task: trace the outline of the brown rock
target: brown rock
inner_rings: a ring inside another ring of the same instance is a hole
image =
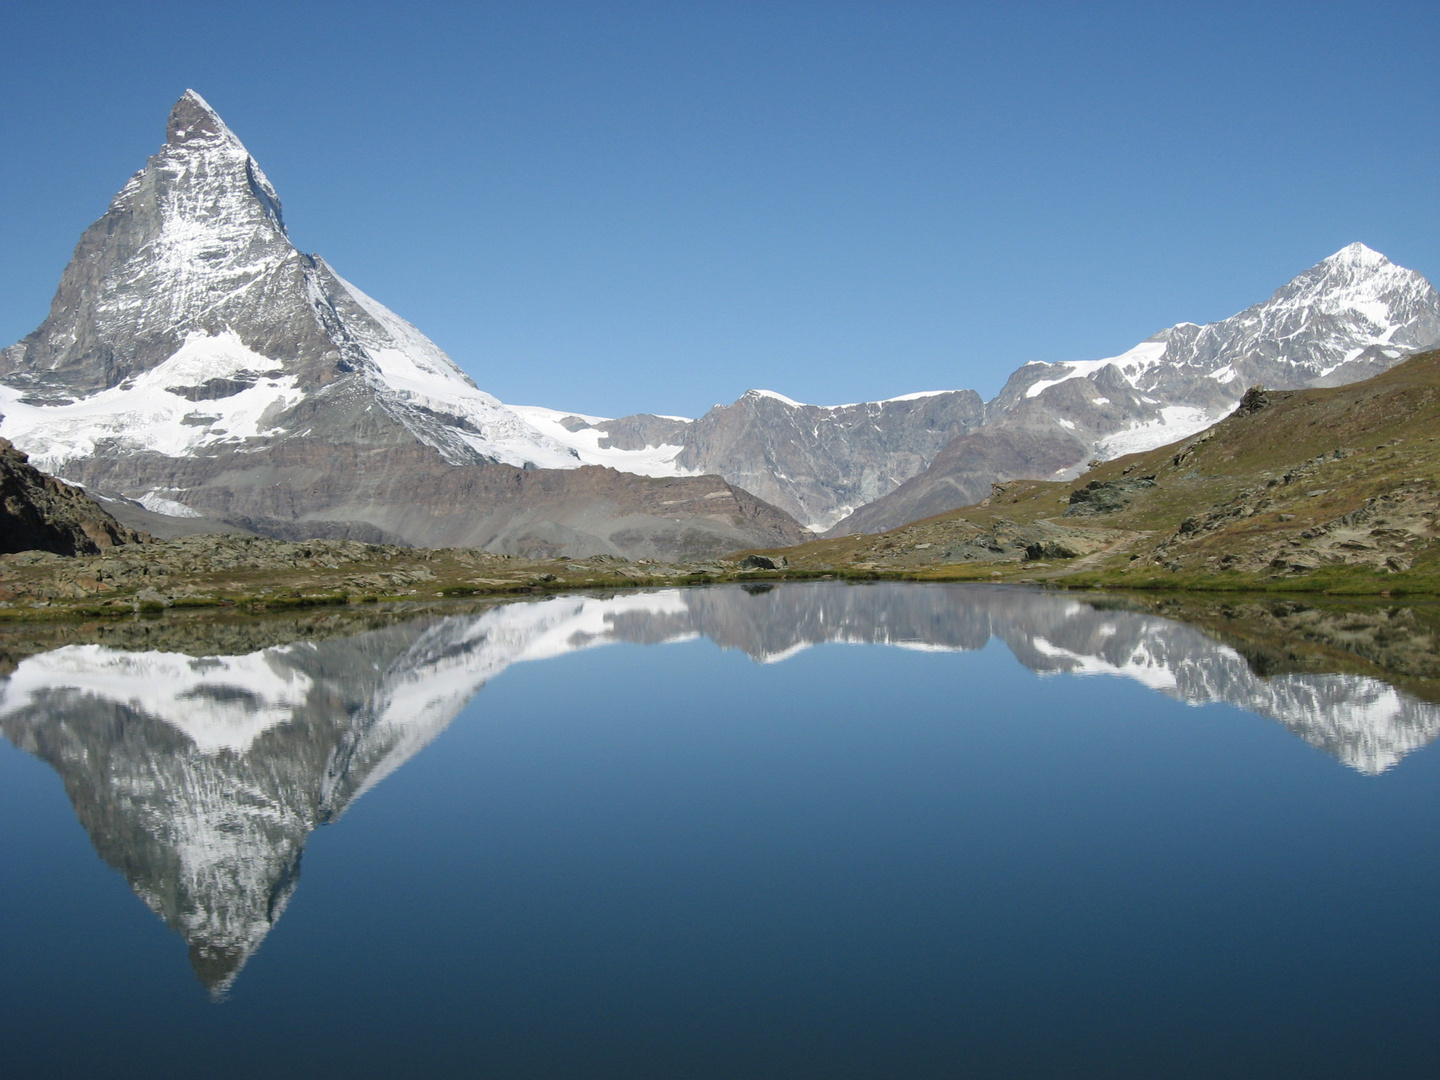
[[[0,554],[37,550],[62,555],[94,554],[118,545],[142,542],[142,536],[117,522],[82,490],[40,472],[28,463],[27,455],[15,449],[8,440],[0,438]]]

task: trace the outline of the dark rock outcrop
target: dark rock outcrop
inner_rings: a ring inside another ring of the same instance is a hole
[[[119,523],[82,490],[41,472],[29,464],[27,455],[13,447],[8,440],[0,438],[0,553],[40,550],[62,555],[93,554],[117,545],[140,542],[141,535]]]
[[[1094,481],[1071,493],[1064,516],[1080,516],[1104,514],[1118,512],[1131,502],[1137,493],[1155,487],[1154,477],[1128,478],[1112,481]]]

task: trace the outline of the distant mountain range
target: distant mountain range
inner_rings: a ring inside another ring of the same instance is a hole
[[[1206,428],[1230,412],[1251,385],[1288,389],[1341,385],[1369,377],[1440,341],[1440,294],[1423,278],[1357,242],[1302,273],[1267,300],[1218,323],[1169,327],[1117,357],[1069,363],[1030,363],[1017,370],[990,403],[968,390],[915,394],[887,401],[838,406],[803,405],[770,391],[751,390],[730,406],[717,406],[694,422],[639,415],[611,421],[525,409],[517,410],[588,460],[597,443],[611,447],[614,467],[627,467],[614,449],[645,456],[652,475],[667,461],[676,471],[714,472],[790,513],[817,532],[878,532],[981,500],[992,484],[1018,478],[1070,479],[1089,463],[1168,444]]]
[[[289,241],[277,194],[254,159],[202,98],[189,90],[171,111],[165,144],[82,237],[43,324],[0,355],[0,432],[42,468],[111,498],[121,520],[163,534],[166,520],[207,519],[278,537],[334,536],[523,553],[691,558],[797,542],[809,531],[874,532],[977,501],[1005,479],[1073,477],[1091,460],[1163,445],[1200,430],[1226,414],[1254,382],[1281,389],[1333,385],[1365,378],[1440,340],[1440,295],[1420,276],[1355,243],[1301,274],[1268,300],[1217,324],[1172,326],[1116,358],[1021,367],[990,403],[971,390],[938,391],[841,406],[803,405],[772,391],[753,390],[697,419],[644,414],[612,419],[502,403],[480,390],[429,338]]]

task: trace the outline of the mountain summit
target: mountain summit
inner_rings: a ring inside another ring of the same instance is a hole
[[[118,192],[105,215],[83,234],[41,327],[0,354],[0,430],[44,470],[170,516],[212,517],[280,537],[341,536],[546,553],[698,556],[754,545],[767,535],[800,535],[789,517],[711,477],[648,480],[603,469],[584,469],[577,455],[480,390],[443,351],[410,324],[341,278],[319,256],[300,253],[289,240],[277,192],[243,144],[199,94],[187,90],[168,115],[166,144]]]
[[[26,392],[19,409],[6,408],[6,430],[21,434],[38,467],[58,469],[105,446],[120,453],[183,452],[219,445],[247,446],[314,432],[317,421],[333,429],[364,424],[371,444],[403,444],[418,438],[452,462],[576,464],[572,453],[535,431],[478,388],[439,348],[403,320],[341,279],[321,258],[296,251],[288,236],[278,195],[253,157],[203,98],[188,90],[169,113],[166,145],[118,192],[107,213],[83,235],[44,323],[32,335],[0,354],[0,381]],[[110,399],[67,410],[54,408],[103,393]],[[24,405],[51,407],[27,415]]]
[[[697,419],[643,414],[611,419],[503,404],[482,390],[421,332],[290,242],[277,192],[243,144],[199,94],[188,90],[170,111],[166,143],[114,198],[107,213],[83,234],[41,327],[0,354],[0,431],[42,471],[122,499],[113,511],[129,524],[164,536],[176,516],[211,518],[277,538],[341,537],[546,555],[696,558],[801,540],[800,525],[842,533],[879,531],[980,500],[997,481],[1072,478],[1091,461],[1160,446],[1203,429],[1228,414],[1251,384],[1286,389],[1340,385],[1370,377],[1440,340],[1440,296],[1424,278],[1357,242],[1319,262],[1263,301],[1219,322],[1170,326],[1116,357],[1021,366],[989,403],[970,390],[929,392],[839,406],[804,405],[772,391],[753,390]]]

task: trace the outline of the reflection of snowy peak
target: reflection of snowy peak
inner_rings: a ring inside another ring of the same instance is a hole
[[[1084,675],[1115,675],[1129,678],[1189,705],[1225,703],[1280,722],[1306,740],[1362,773],[1378,774],[1398,763],[1405,755],[1432,742],[1440,733],[1440,708],[1411,697],[1372,677],[1344,674],[1283,674],[1265,678],[1255,675],[1242,655],[1187,626],[1154,616],[1109,614],[1097,621],[1088,607],[1080,609],[1047,633],[1007,640],[1020,660],[1036,672]]]
[[[1190,626],[1154,615],[1099,609],[1071,599],[1005,587],[876,585],[862,586],[784,586],[754,596],[741,590],[704,590],[684,594],[690,609],[690,630],[727,647],[741,648],[761,662],[775,662],[811,645],[832,642],[883,644],[922,650],[978,650],[993,638],[1002,639],[1021,663],[1040,674],[1121,675],[1191,705],[1224,703],[1273,719],[1360,772],[1379,774],[1440,735],[1440,707],[1418,700],[1374,678],[1344,674],[1255,675],[1241,654]]]
[[[240,656],[193,656],[163,652],[130,652],[89,645],[70,646],[25,659],[0,689],[0,726],[14,743],[49,761],[62,775],[100,855],[125,874],[135,892],[187,940],[198,976],[217,994],[223,993],[281,913],[296,883],[305,840],[317,825],[338,819],[348,805],[415,754],[444,729],[487,679],[518,660],[543,658],[614,638],[614,621],[660,618],[684,609],[677,592],[600,599],[566,598],[501,607],[476,617],[426,620],[337,640],[295,643]]]
[[[999,637],[1025,667],[1043,674],[1122,675],[1190,705],[1223,702],[1269,717],[1363,773],[1379,773],[1440,735],[1440,710],[1375,679],[1351,675],[1255,675],[1240,654],[1188,626],[1152,615],[1101,610],[1065,597],[998,587],[816,584],[651,592],[604,598],[574,596],[507,604],[473,615],[434,617],[330,640],[307,640],[238,656],[193,656],[76,645],[29,657],[0,686],[0,726],[11,740],[57,769],[99,854],[189,943],[197,975],[222,994],[279,916],[296,884],[307,836],[404,763],[442,731],[488,680],[521,661],[539,661],[613,642],[654,643],[703,636],[769,664],[826,642],[880,644],[919,650],[977,650]]]

